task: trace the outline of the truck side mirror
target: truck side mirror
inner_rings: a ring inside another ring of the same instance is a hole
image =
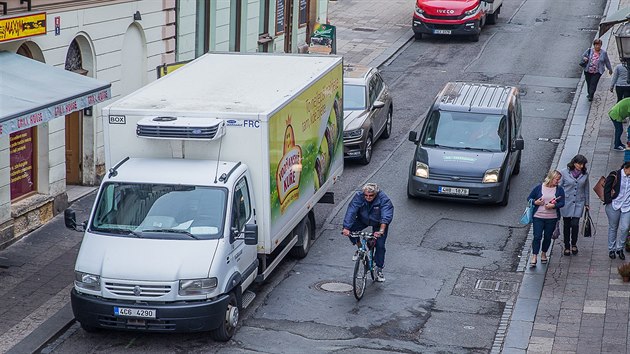
[[[246,245],[257,245],[258,243],[258,226],[255,224],[246,224],[245,226],[245,230],[244,241]]]
[[[85,228],[86,224],[84,223],[80,225],[77,225],[76,220],[76,214],[74,210],[70,208],[69,208],[64,211],[64,218],[65,226],[70,229],[76,231],[85,231]],[[80,226],[82,227],[77,227]]]
[[[409,133],[408,140],[415,143],[417,142],[417,132],[413,131],[410,131]]]
[[[523,150],[524,148],[524,140],[522,138],[518,138],[515,140],[514,149],[515,150]]]

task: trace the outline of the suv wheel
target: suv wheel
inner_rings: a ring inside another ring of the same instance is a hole
[[[373,135],[371,131],[369,131],[367,139],[366,137],[365,147],[362,156],[360,160],[360,163],[366,165],[370,163],[372,155],[373,141]]]
[[[383,139],[387,139],[389,138],[391,134],[392,124],[392,111],[391,106],[388,112],[387,117],[387,118],[383,132],[382,131],[381,136]]]

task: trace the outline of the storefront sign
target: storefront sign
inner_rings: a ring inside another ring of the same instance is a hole
[[[45,11],[40,13],[31,13],[22,16],[4,17],[0,18],[0,43],[46,34],[46,15]]]
[[[191,61],[192,60],[189,60],[185,61],[168,64],[165,64],[157,66],[156,69],[157,73],[157,77],[158,79],[180,68]]]
[[[330,54],[336,54],[336,27],[332,25],[327,24],[315,23],[314,29],[309,46],[309,53]]]
[[[32,127],[51,120],[94,105],[98,103],[103,102],[111,98],[111,89],[107,88],[88,95],[77,98],[52,106],[44,108],[34,112],[5,121],[0,123],[0,136]]]
[[[276,0],[275,27],[275,34],[278,35],[284,33],[285,21],[285,0]]]
[[[12,200],[29,193],[35,190],[34,165],[34,129],[26,129],[10,135],[10,196]]]

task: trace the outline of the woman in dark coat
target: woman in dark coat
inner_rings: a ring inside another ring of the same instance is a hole
[[[563,222],[564,248],[564,256],[576,255],[578,252],[577,243],[579,228],[579,222],[585,210],[589,210],[589,180],[586,165],[588,160],[582,155],[578,154],[567,164],[567,168],[560,171],[562,178],[559,184],[564,190],[565,194],[565,204],[560,210]]]

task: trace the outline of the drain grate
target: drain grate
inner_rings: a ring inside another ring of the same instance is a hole
[[[357,27],[359,28],[355,28],[351,29],[354,31],[369,32],[376,32],[377,30],[378,29],[371,28],[367,28]]]
[[[491,280],[484,280],[480,279],[476,281],[475,289],[499,292],[515,292],[518,285],[517,283]]]
[[[320,281],[314,285],[315,289],[322,291],[328,292],[339,293],[344,293],[344,294],[352,292],[352,285],[343,282],[327,280],[325,281]]]

